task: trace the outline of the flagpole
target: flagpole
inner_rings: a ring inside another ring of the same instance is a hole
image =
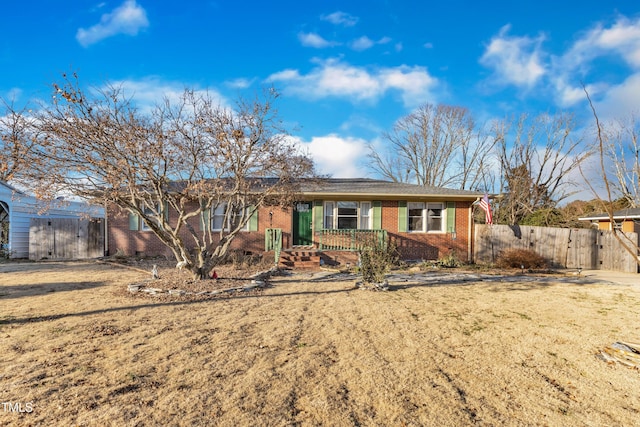
[[[495,252],[494,243],[492,238],[493,230],[493,217],[491,209],[489,197],[486,192],[483,197],[476,200],[472,205],[478,205],[485,213],[485,222],[489,229],[488,237],[489,243],[491,250],[491,263],[495,263]]]

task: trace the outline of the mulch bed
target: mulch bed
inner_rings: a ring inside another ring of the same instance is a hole
[[[245,265],[229,264],[221,265],[215,268],[217,279],[194,280],[191,271],[177,269],[174,263],[163,258],[159,259],[152,258],[150,259],[120,258],[107,261],[113,263],[143,272],[148,272],[148,279],[129,284],[128,290],[123,288],[122,292],[133,298],[152,298],[156,300],[195,300],[221,298],[229,298],[240,292],[244,295],[256,295],[261,293],[264,286],[256,286],[253,275],[268,270],[270,266],[260,265]],[[159,278],[154,279],[151,272],[156,264]]]

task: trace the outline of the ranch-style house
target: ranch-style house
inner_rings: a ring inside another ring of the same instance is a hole
[[[473,250],[473,203],[483,195],[476,192],[360,178],[352,179],[326,179],[319,181],[303,181],[297,200],[289,207],[262,206],[248,223],[246,229],[235,238],[231,248],[258,254],[282,249],[283,257],[295,258],[296,252],[321,256],[324,261],[351,262],[357,258],[358,245],[368,237],[394,240],[401,258],[408,260],[436,260],[453,253],[462,261],[471,261]],[[154,256],[171,254],[168,250],[137,216],[128,214],[113,206],[107,206],[107,253],[113,255],[118,251],[127,255]],[[220,229],[220,212],[210,212],[205,220],[213,230]],[[193,227],[203,227],[203,221],[194,220]]]

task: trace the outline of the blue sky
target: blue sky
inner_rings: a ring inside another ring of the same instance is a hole
[[[62,72],[77,71],[82,83],[99,86],[108,81],[121,84],[140,102],[151,102],[164,96],[180,93],[185,87],[207,90],[229,105],[238,95],[253,96],[262,86],[272,85],[283,94],[278,109],[295,136],[309,149],[321,172],[344,178],[370,175],[363,161],[369,143],[384,149],[380,134],[421,103],[458,105],[469,108],[478,122],[524,113],[533,114],[566,110],[588,120],[590,114],[580,84],[586,83],[602,117],[615,117],[640,110],[640,5],[637,0],[525,1],[350,1],[164,1],[160,0],[58,1],[38,0],[3,4],[3,36],[0,42],[0,96],[21,103],[49,96],[49,86]]]

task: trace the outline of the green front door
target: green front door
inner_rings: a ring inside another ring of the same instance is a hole
[[[293,212],[293,246],[308,246],[313,244],[312,234],[312,202],[308,201],[301,202],[295,202]]]

